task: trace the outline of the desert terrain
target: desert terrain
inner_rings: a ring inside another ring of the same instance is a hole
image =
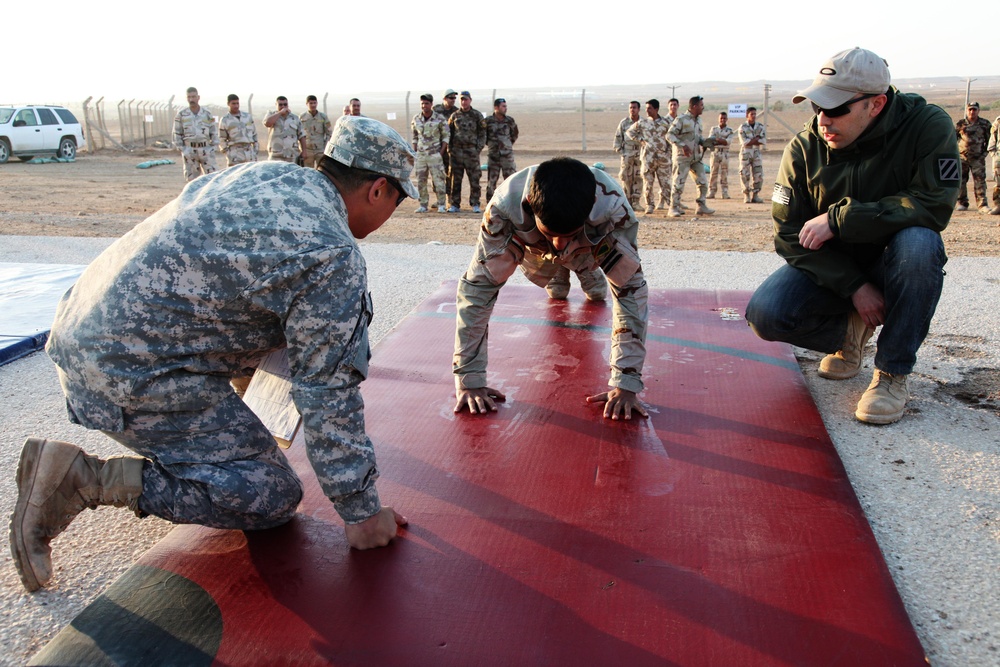
[[[131,152],[107,149],[94,152],[81,151],[76,162],[69,164],[25,164],[14,160],[0,168],[0,235],[91,237],[118,237],[173,198],[185,186],[178,153],[169,148],[138,147]],[[756,252],[772,250],[772,227],[769,204],[744,204],[740,193],[738,152],[732,152],[730,162],[730,200],[711,199],[715,215],[668,218],[664,209],[640,218],[640,248],[689,250]],[[514,149],[518,167],[525,167],[558,155],[572,156],[589,164],[602,163],[609,174],[617,178],[620,158],[610,149],[614,130],[626,113],[612,108],[586,113],[587,152],[582,151],[580,112],[534,110],[522,114],[512,107],[510,113],[518,120],[521,136]],[[381,230],[369,237],[368,242],[474,244],[480,218],[470,210],[466,183],[461,214],[414,213],[418,203],[407,200]],[[993,256],[1000,250],[1000,218],[971,211],[956,213],[943,236],[949,256]],[[767,201],[783,148],[792,133],[775,122],[773,132],[769,124],[769,145],[764,157],[764,187],[761,194]],[[800,109],[780,115],[791,127],[800,127],[809,117]],[[177,163],[145,169],[135,168],[142,161],[165,158]],[[689,177],[683,200],[693,210],[696,187]],[[717,111],[707,110],[702,118],[706,134],[717,119]],[[389,122],[407,137],[403,120]],[[374,117],[385,117],[384,111],[364,109]],[[736,129],[743,119],[732,119],[731,123]],[[219,153],[218,162],[223,167],[226,159]],[[480,181],[485,194],[486,172]],[[257,110],[258,130],[263,130]],[[956,118],[959,109],[949,110]]]

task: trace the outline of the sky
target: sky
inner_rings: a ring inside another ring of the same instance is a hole
[[[88,4],[55,0],[71,18],[72,34],[63,27],[44,40],[36,29],[15,30],[11,27],[38,25],[37,3],[5,3],[5,58],[0,69],[0,103],[70,103],[95,98],[165,101],[173,94],[182,105],[187,86],[198,86],[203,103],[224,103],[227,93],[295,96],[308,94],[355,95],[379,91],[432,91],[436,98],[444,88],[483,90],[511,88],[567,89],[615,84],[678,84],[702,81],[810,80],[828,57],[853,45],[871,49],[888,61],[893,78],[953,77],[958,88],[966,77],[1000,75],[1000,40],[984,33],[977,43],[947,10],[920,10],[910,1],[815,3],[781,0],[757,3],[632,3],[627,9],[612,2],[555,3],[551,0],[505,0],[501,2],[435,3],[436,12],[414,1],[354,2],[339,0],[312,5],[299,17],[303,4],[247,1],[186,6],[173,17],[167,5],[109,0]]]

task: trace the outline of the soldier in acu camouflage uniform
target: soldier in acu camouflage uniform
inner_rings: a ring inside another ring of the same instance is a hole
[[[325,113],[317,111],[318,101],[316,95],[309,95],[306,100],[307,110],[300,117],[306,135],[306,139],[302,154],[304,167],[318,167],[326,145],[332,135],[332,123]]]
[[[428,212],[429,196],[426,179],[431,176],[437,201],[435,205],[439,212],[444,212],[447,195],[443,157],[447,152],[450,133],[446,119],[432,110],[433,97],[429,94],[421,94],[420,99],[421,112],[415,115],[411,121],[412,145],[416,153],[415,174],[419,196],[419,206],[415,211],[419,213]]]
[[[344,521],[348,544],[361,549],[387,545],[405,519],[381,504],[375,484],[379,475],[371,442],[365,433],[363,404],[358,385],[366,377],[369,355],[367,327],[373,314],[364,261],[356,241],[379,228],[405,197],[417,194],[409,180],[414,157],[406,141],[389,127],[372,119],[352,118],[339,122],[318,170],[271,162],[241,165],[187,185],[178,198],[129,232],[94,261],[60,302],[46,350],[56,364],[71,422],[102,431],[138,455],[101,460],[68,443],[30,438],[23,447],[17,475],[19,495],[11,521],[11,550],[24,585],[31,591],[47,584],[52,574],[49,543],[85,506],[125,505],[139,516],[154,515],[170,521],[239,530],[267,529],[291,520],[302,497],[302,484],[264,425],[234,392],[228,380],[276,349],[287,348],[294,403],[301,414],[309,459],[322,488]]]
[[[264,120],[265,127],[269,128],[268,148],[269,160],[297,163],[302,151],[306,149],[306,135],[305,130],[299,117],[291,113],[287,98],[280,95],[276,100],[277,109],[267,114]]]
[[[764,203],[759,194],[763,182],[762,159],[761,154],[762,146],[766,146],[766,133],[764,125],[756,122],[756,107],[748,107],[746,114],[747,121],[742,124],[738,132],[740,144],[740,154],[742,191],[744,195],[744,203]]]
[[[629,103],[629,116],[621,121],[616,132],[613,145],[615,152],[621,154],[621,162],[619,178],[631,206],[635,209],[639,208],[642,191],[641,169],[640,158],[641,144],[625,135],[629,128],[639,120],[640,103],[634,100]]]
[[[486,193],[487,202],[491,199],[496,187],[501,171],[505,179],[512,175],[516,170],[513,154],[513,145],[518,137],[518,127],[513,117],[507,115],[507,104],[505,98],[497,98],[494,102],[494,113],[485,119],[486,142],[488,147],[488,181]]]
[[[987,152],[993,155],[992,162],[994,182],[995,183],[992,195],[992,207],[990,211],[990,215],[1000,215],[1000,116],[998,116],[991,127],[990,134],[990,139]]]
[[[504,399],[500,392],[487,386],[488,337],[489,321],[499,291],[518,267],[533,284],[546,287],[551,297],[565,299],[570,285],[555,295],[552,282],[558,273],[576,272],[589,301],[605,299],[610,282],[613,304],[609,391],[588,398],[587,402],[605,402],[604,417],[630,419],[633,410],[646,417],[646,411],[635,395],[643,389],[641,374],[645,356],[648,291],[637,252],[638,220],[616,182],[602,171],[569,158],[557,158],[518,172],[503,182],[488,205],[472,260],[458,287],[455,349],[453,364],[456,386],[455,413],[467,408],[473,415],[495,410],[494,398]],[[528,341],[521,352],[531,354]]]
[[[644,196],[646,204],[646,214],[651,214],[655,211],[654,180],[658,181],[661,192],[670,192],[669,146],[666,139],[670,124],[670,120],[659,115],[659,103],[657,99],[650,99],[646,104],[647,117],[635,122],[626,132],[627,138],[642,144],[640,159],[644,184]]]
[[[230,94],[227,99],[230,113],[220,119],[219,126],[220,147],[227,159],[227,166],[257,161],[257,157],[259,146],[256,128],[251,114],[241,111],[239,97],[234,94]]]
[[[481,185],[480,153],[486,144],[486,135],[483,115],[471,106],[471,94],[464,90],[461,94],[460,108],[449,117],[450,136],[449,149],[450,160],[449,183],[449,197],[451,205],[447,212],[455,213],[460,211],[463,174],[467,174],[470,187],[469,202],[474,213],[480,213]]]
[[[707,215],[715,212],[706,205],[708,183],[702,159],[704,149],[714,148],[722,139],[703,138],[700,116],[704,109],[704,100],[699,96],[690,97],[688,111],[680,116],[671,124],[667,137],[673,149],[673,174],[670,217],[682,217],[681,199],[688,174],[693,174],[698,188],[697,213]]]
[[[728,182],[729,148],[734,132],[732,128],[728,126],[728,116],[727,112],[720,112],[718,126],[713,127],[710,133],[710,139],[723,140],[725,144],[717,144],[712,151],[710,178],[708,198],[714,198],[721,183],[722,199],[729,199]]]
[[[189,107],[178,112],[174,119],[173,140],[174,146],[181,151],[183,158],[183,171],[185,179],[190,182],[201,174],[209,174],[216,171],[215,151],[219,143],[217,122],[209,110],[199,106],[200,97],[196,88],[190,86],[186,91]]]
[[[974,184],[974,193],[976,205],[982,213],[989,213],[990,209],[986,194],[986,173],[985,162],[991,129],[990,122],[979,116],[980,106],[975,102],[968,105],[966,117],[959,120],[956,124],[956,132],[958,138],[962,172],[961,186],[956,210],[967,210],[969,205],[967,183],[971,172]]]

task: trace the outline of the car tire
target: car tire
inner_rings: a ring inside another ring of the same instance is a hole
[[[10,154],[10,147],[8,143],[5,139],[0,139],[0,164],[4,164],[9,160]]]
[[[65,136],[60,142],[57,157],[71,160],[75,159],[76,153],[76,145],[73,139]]]
[[[19,160],[23,162],[27,162],[31,160],[36,156],[33,155],[21,155],[17,156]]]

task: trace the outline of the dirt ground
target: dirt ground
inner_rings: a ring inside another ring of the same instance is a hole
[[[88,236],[118,237],[173,198],[184,185],[178,153],[170,150],[149,148],[127,153],[106,150],[91,154],[82,151],[75,163],[34,165],[13,161],[0,167],[0,235]],[[710,200],[715,215],[669,218],[664,210],[641,217],[640,248],[748,252],[773,250],[769,204],[744,204],[740,193],[737,156],[734,151],[730,161],[730,200]],[[590,164],[603,163],[610,175],[617,177],[619,158],[609,149],[614,129],[623,114],[616,112],[588,114],[588,148],[595,146],[599,149],[580,152],[579,122],[559,113],[528,113],[517,118],[523,139],[516,145],[515,156],[519,168],[559,155],[569,155]],[[465,210],[458,214],[414,213],[418,203],[407,200],[383,228],[370,237],[368,242],[474,244],[480,217],[469,211],[467,187],[463,199]],[[1000,253],[1000,218],[971,211],[956,213],[943,237],[949,256],[992,256]],[[762,194],[767,200],[769,179],[776,173],[785,137],[776,131],[764,160],[765,188]],[[137,170],[136,165],[148,159],[172,158],[176,164]],[[693,209],[696,189],[689,179],[683,202]],[[715,119],[705,115],[706,129]],[[486,173],[481,181],[485,192]]]

